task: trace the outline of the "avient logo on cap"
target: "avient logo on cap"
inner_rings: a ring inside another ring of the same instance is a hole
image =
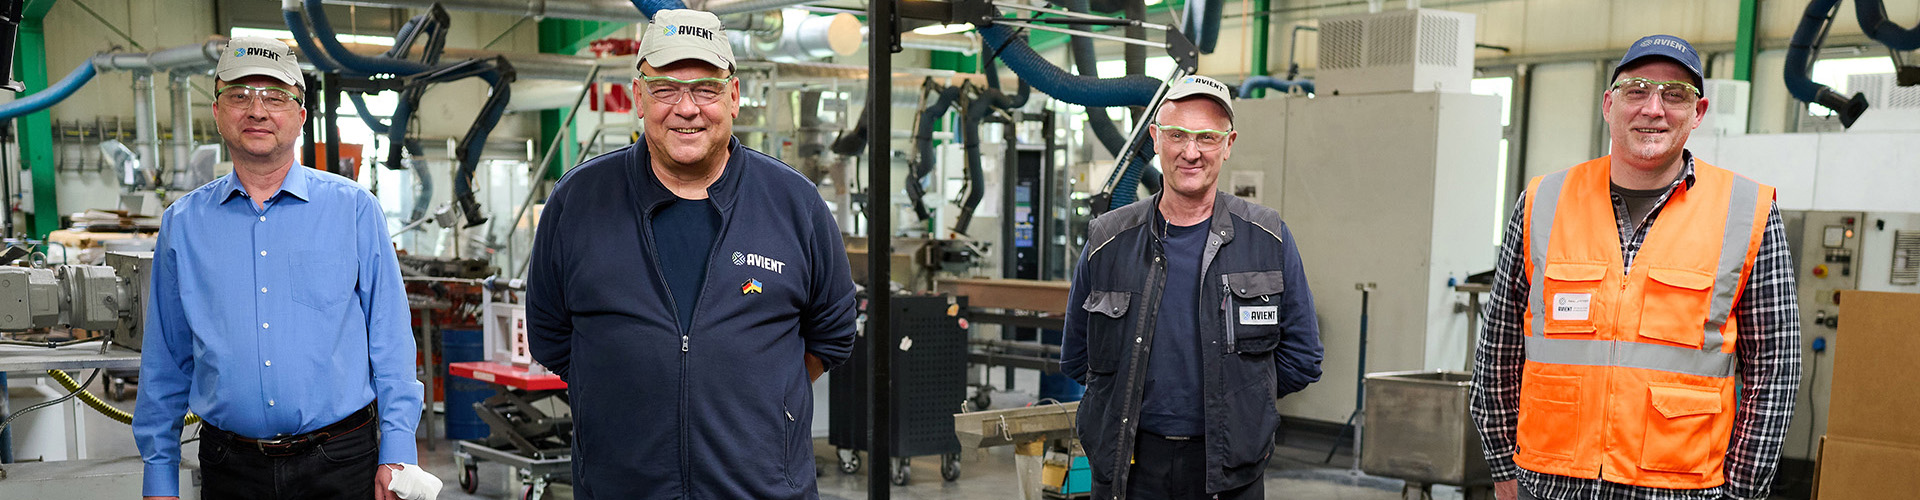
[[[685,35],[689,35],[698,36],[710,40],[714,40],[715,36],[713,31],[709,29],[697,26],[681,25],[667,25],[662,30],[662,36]]]
[[[1673,48],[1684,53],[1690,52],[1687,46],[1679,41],[1663,38],[1655,38],[1644,40],[1640,43],[1640,47],[1648,47],[1656,44]]]
[[[258,56],[277,61],[280,59],[281,55],[271,50],[257,47],[235,48],[235,57],[252,56]]]

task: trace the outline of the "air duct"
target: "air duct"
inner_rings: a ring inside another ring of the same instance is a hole
[[[96,74],[96,66],[91,63],[82,63],[54,85],[24,97],[0,105],[0,121],[9,120],[46,109],[69,97],[76,91],[88,83]]]
[[[1244,99],[1251,98],[1255,89],[1270,89],[1287,92],[1297,89],[1306,94],[1312,94],[1316,91],[1313,82],[1307,79],[1293,80],[1285,80],[1267,76],[1262,75],[1251,77],[1244,81],[1238,89],[1238,98]]]
[[[1791,95],[1800,101],[1818,104],[1837,112],[1844,127],[1850,127],[1869,106],[1863,94],[1857,93],[1851,98],[1844,97],[1827,86],[1811,81],[1809,75],[1813,61],[1813,55],[1823,41],[1832,20],[1833,13],[1837,11],[1839,0],[1813,0],[1807,7],[1799,24],[1790,41],[1785,63],[1784,74],[1785,83]]]
[[[933,100],[920,114],[914,136],[915,159],[911,166],[905,188],[917,216],[923,221],[932,216],[923,199],[925,194],[924,182],[926,176],[932,172],[934,158],[932,142],[933,129],[943,118],[953,103],[962,94],[962,87],[956,86],[937,87]],[[930,79],[928,85],[934,85]]]

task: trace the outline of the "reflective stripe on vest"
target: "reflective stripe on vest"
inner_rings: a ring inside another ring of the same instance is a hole
[[[1731,377],[1738,366],[1733,353],[1721,352],[1725,341],[1722,333],[1741,285],[1740,278],[1745,265],[1750,236],[1757,215],[1754,209],[1760,194],[1759,184],[1745,177],[1735,175],[1714,281],[1708,317],[1702,326],[1705,335],[1700,349],[1694,349],[1626,341],[1546,338],[1544,329],[1548,312],[1544,295],[1548,248],[1560,195],[1569,171],[1564,170],[1542,177],[1532,202],[1528,246],[1532,271],[1530,275],[1529,307],[1531,334],[1526,339],[1524,352],[1527,360],[1542,363],[1591,366],[1608,366],[1649,369],[1719,378]]]

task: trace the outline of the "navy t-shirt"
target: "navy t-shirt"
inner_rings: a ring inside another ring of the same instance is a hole
[[[652,230],[656,244],[658,264],[672,294],[682,332],[690,330],[691,318],[706,276],[708,260],[721,224],[720,216],[710,199],[693,200],[682,199],[662,205],[652,217]]]
[[[1202,395],[1201,341],[1198,336],[1200,277],[1199,265],[1206,247],[1209,219],[1188,227],[1169,225],[1162,246],[1167,264],[1167,279],[1163,287],[1143,392],[1140,429],[1165,436],[1200,436],[1206,433]]]

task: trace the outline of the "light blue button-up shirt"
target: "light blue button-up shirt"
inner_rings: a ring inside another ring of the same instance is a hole
[[[145,465],[143,493],[152,496],[177,495],[182,417],[189,407],[219,429],[258,439],[311,432],[338,421],[378,399],[381,463],[416,463],[415,429],[421,417],[423,390],[415,375],[415,352],[407,302],[384,217],[376,197],[344,177],[295,165],[263,208],[255,204],[232,173],[183,196],[166,211],[155,252],[142,355],[141,382],[133,431]]]

